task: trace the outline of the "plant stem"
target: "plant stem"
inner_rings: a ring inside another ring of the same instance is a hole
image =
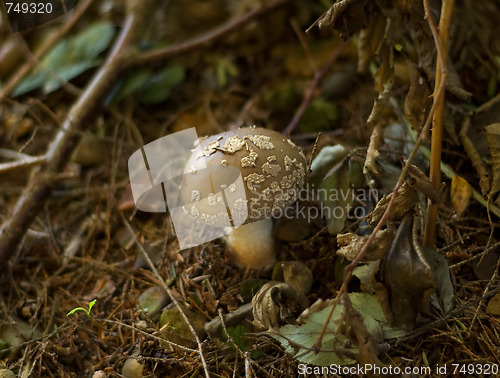
[[[441,171],[440,169],[442,150],[443,118],[445,94],[438,95],[437,90],[441,87],[441,83],[446,83],[447,71],[447,61],[450,23],[454,5],[454,0],[447,0],[443,2],[439,26],[439,35],[430,12],[428,0],[424,0],[424,6],[426,17],[430,27],[435,43],[437,50],[435,89],[433,96],[436,103],[436,110],[433,117],[433,121],[431,143],[431,156],[429,177],[433,184],[434,188],[438,189],[441,181]],[[430,203],[428,210],[428,216],[424,231],[423,244],[428,247],[432,247],[434,243],[438,204]]]

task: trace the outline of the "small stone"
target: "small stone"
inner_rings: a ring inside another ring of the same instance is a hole
[[[143,369],[144,371],[144,366],[134,358],[130,358],[125,361],[125,362],[122,369],[122,375],[126,378],[138,378],[142,377]]]

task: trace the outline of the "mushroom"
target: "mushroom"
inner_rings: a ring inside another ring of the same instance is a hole
[[[228,214],[231,225],[231,232],[227,233],[226,242],[239,262],[247,266],[262,267],[274,261],[274,240],[272,234],[272,217],[278,217],[283,213],[285,208],[295,202],[306,181],[306,160],[304,154],[294,143],[277,132],[253,126],[229,131],[200,140],[185,168],[181,188],[181,195],[187,213],[200,220],[216,227],[223,226]],[[198,171],[205,168],[209,171],[210,185],[206,185],[207,175]]]

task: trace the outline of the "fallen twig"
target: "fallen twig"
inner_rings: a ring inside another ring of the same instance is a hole
[[[314,95],[315,90],[319,84],[320,81],[323,77],[337,60],[340,55],[347,45],[348,40],[344,41],[338,46],[329,59],[319,70],[314,73],[313,79],[306,92],[302,102],[300,106],[296,112],[294,116],[288,125],[281,133],[285,135],[290,135],[295,128],[298,124],[309,104],[312,100]]]
[[[34,166],[40,165],[46,162],[46,156],[31,156],[15,151],[0,149],[0,156],[15,160],[10,162],[0,163],[0,174],[2,174],[13,170],[33,167]]]

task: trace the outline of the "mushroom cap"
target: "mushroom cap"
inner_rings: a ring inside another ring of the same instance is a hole
[[[293,142],[277,132],[265,128],[245,127],[211,136],[199,141],[191,157],[186,165],[181,186],[181,196],[187,212],[206,223],[216,226],[237,226],[259,220],[277,214],[296,200],[300,191],[305,185],[307,163],[304,154]],[[231,225],[227,224],[227,214],[230,214]]]

